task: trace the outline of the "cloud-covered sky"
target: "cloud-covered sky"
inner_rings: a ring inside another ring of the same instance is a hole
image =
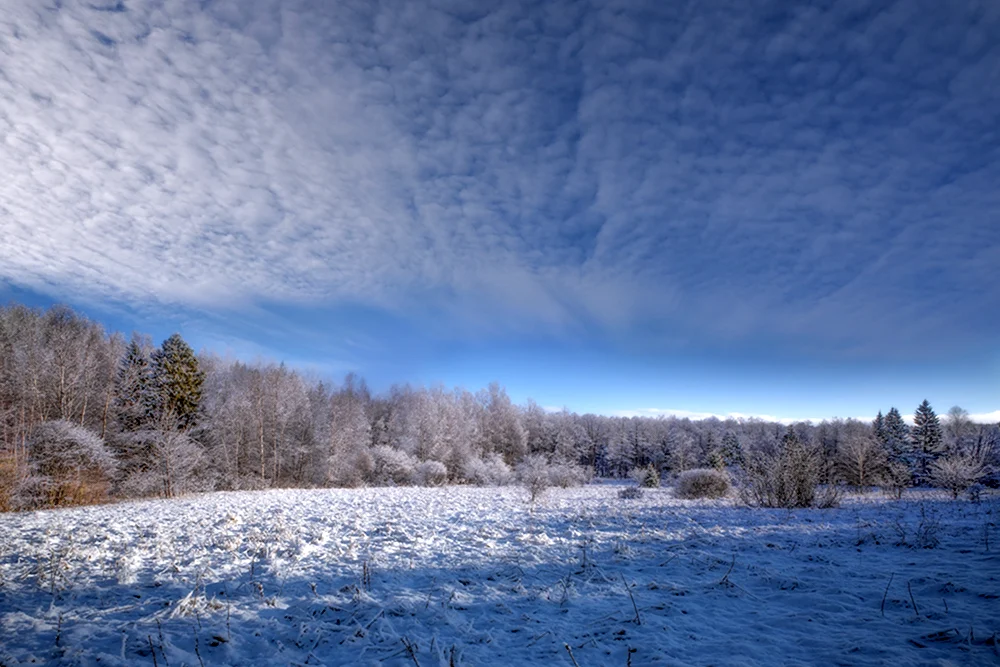
[[[154,329],[178,326],[205,344],[276,356],[336,372],[351,368],[385,381],[440,381],[477,385],[502,378],[513,393],[578,409],[829,414],[869,413],[889,402],[936,396],[986,414],[1000,405],[1000,4],[992,0],[867,0],[800,3],[723,0],[569,2],[191,0],[6,0],[0,20],[0,278],[13,290],[122,314]]]

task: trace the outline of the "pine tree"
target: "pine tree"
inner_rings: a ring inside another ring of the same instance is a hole
[[[153,387],[152,369],[149,354],[139,340],[134,338],[129,344],[119,366],[115,386],[114,404],[118,422],[123,431],[132,432],[140,429],[152,420],[156,409],[156,396]]]
[[[880,443],[885,444],[886,440],[885,431],[885,419],[880,409],[872,424],[873,434]]]
[[[193,351],[180,335],[175,333],[163,342],[161,348],[152,354],[153,379],[159,403],[158,408],[161,417],[175,419],[182,430],[188,429],[196,425],[205,376]]]
[[[744,461],[742,447],[737,436],[733,433],[727,431],[723,437],[720,452],[724,467],[742,465]]]
[[[891,461],[901,463],[911,467],[913,462],[912,457],[912,448],[909,429],[903,420],[898,408],[892,407],[884,417],[883,441],[888,451]]]
[[[917,480],[922,483],[928,481],[930,473],[930,466],[944,452],[943,438],[939,419],[926,399],[915,410],[913,436],[915,452]]]

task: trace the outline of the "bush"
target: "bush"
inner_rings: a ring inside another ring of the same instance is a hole
[[[910,486],[911,480],[911,475],[908,465],[898,461],[893,461],[888,464],[882,475],[882,485],[885,492],[898,500],[901,499],[904,492]]]
[[[416,475],[417,460],[403,451],[387,445],[380,445],[372,448],[373,468],[371,475],[371,482],[376,485],[404,485],[412,483]]]
[[[480,486],[501,486],[509,484],[513,481],[514,476],[502,457],[497,454],[491,454],[482,459],[477,458],[471,459],[462,466],[462,477],[468,482]]]
[[[110,479],[116,469],[116,463],[112,454],[100,437],[87,429],[64,420],[43,422],[33,430],[28,443],[29,475],[19,483],[14,504],[23,508],[42,506],[89,504],[107,501]]]
[[[586,467],[566,462],[557,462],[549,465],[548,470],[549,480],[552,485],[564,488],[579,486],[589,481],[590,475],[590,471]]]
[[[630,471],[630,476],[641,488],[658,488],[660,485],[660,475],[656,468],[651,464],[646,466],[634,468]]]
[[[617,496],[622,499],[639,499],[644,496],[644,492],[642,488],[636,487],[625,487],[627,488],[620,489]]]
[[[714,469],[693,469],[684,472],[680,475],[675,487],[675,495],[680,498],[692,499],[697,498],[718,498],[726,496],[730,489],[730,482],[727,473]]]
[[[970,454],[966,455],[955,455],[940,459],[931,465],[931,479],[934,484],[951,492],[953,498],[957,499],[961,493],[975,484],[985,475],[986,465],[982,457]]]
[[[517,480],[530,493],[530,502],[534,503],[550,485],[549,465],[544,455],[533,454],[524,458],[516,468]]]
[[[820,458],[817,451],[802,444],[793,433],[789,432],[774,452],[757,451],[747,458],[743,468],[743,476],[740,492],[744,501],[751,505],[766,507],[809,507],[817,504],[824,507],[833,507],[839,501],[839,489],[834,486],[826,487],[821,497],[817,499],[817,487],[820,476]]]
[[[417,483],[423,486],[439,486],[445,484],[448,479],[448,473],[446,465],[439,461],[431,460],[420,462],[416,467],[415,474]]]

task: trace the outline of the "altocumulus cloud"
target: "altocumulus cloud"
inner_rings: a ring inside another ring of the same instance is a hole
[[[208,308],[240,308],[273,301],[307,305],[361,302],[394,311],[430,310],[476,326],[560,329],[583,324],[729,339],[750,336],[818,339],[847,350],[908,348],[929,337],[940,345],[983,344],[998,324],[1000,245],[1000,3],[991,0],[793,3],[698,2],[218,1],[42,2],[6,0],[0,23],[0,276],[34,289],[87,298]]]

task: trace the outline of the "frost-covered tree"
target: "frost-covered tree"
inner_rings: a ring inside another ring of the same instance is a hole
[[[953,498],[957,498],[959,494],[978,482],[986,475],[988,468],[987,463],[981,454],[972,452],[961,454],[957,453],[934,460],[930,465],[930,479],[936,486],[946,489],[951,492]]]
[[[968,412],[959,406],[954,406],[947,412],[944,428],[944,449],[950,454],[954,454],[966,452],[976,443],[976,425],[972,422]]]
[[[512,403],[506,392],[499,384],[494,382],[485,390],[479,393],[478,398],[482,407],[479,432],[480,442],[480,451],[487,453],[499,453],[509,465],[521,459],[527,451],[527,435],[521,422],[518,410]]]
[[[371,436],[370,406],[371,397],[365,382],[352,373],[346,376],[343,386],[332,394],[330,414],[330,445],[328,467],[328,482],[340,486],[359,486],[372,474],[373,462],[370,448]]]
[[[214,480],[208,469],[204,448],[177,425],[168,420],[152,428],[146,428],[124,435],[126,442],[122,446],[130,449],[129,466],[123,470],[119,485],[120,492],[127,497],[139,497],[156,496],[168,498],[191,492],[209,490],[214,487]]]
[[[858,431],[848,435],[839,443],[838,458],[838,466],[844,481],[858,489],[863,489],[879,483],[883,480],[888,462],[885,448],[873,433]]]

